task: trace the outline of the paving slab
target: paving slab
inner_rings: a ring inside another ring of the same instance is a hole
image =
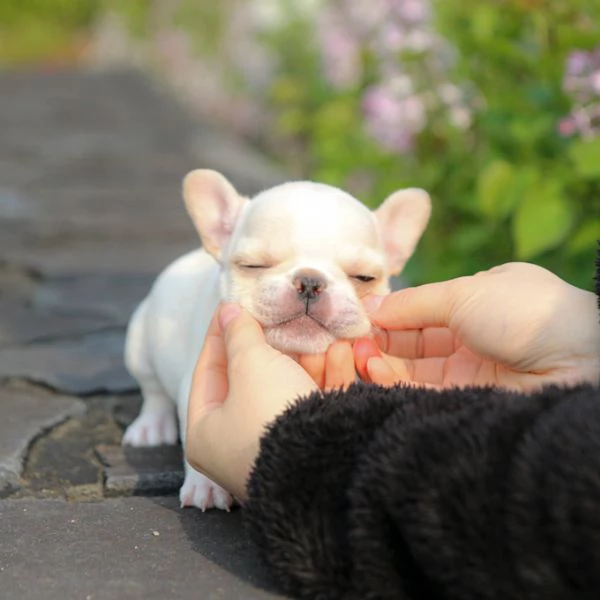
[[[61,338],[32,343],[22,346],[0,348],[0,379],[19,378],[45,385],[58,391],[76,395],[89,395],[100,392],[112,393],[127,392],[137,388],[137,385],[128,373],[123,363],[124,328],[104,330],[66,339]]]
[[[83,275],[76,277],[58,277],[40,282],[30,295],[33,308],[56,317],[85,317],[122,326],[126,325],[135,308],[147,293],[155,278],[155,274],[142,273],[128,274],[107,274]]]
[[[13,493],[21,487],[20,479],[27,450],[33,441],[42,432],[73,416],[80,414],[84,411],[84,404],[79,399],[52,394],[48,396],[44,402],[40,402],[40,394],[33,391],[4,387],[0,391],[0,413],[2,417],[0,421],[0,497]]]
[[[120,446],[122,431],[139,410],[140,397],[121,360],[127,319],[160,270],[178,256],[199,245],[181,199],[181,179],[190,168],[212,168],[222,171],[243,194],[251,195],[284,179],[281,172],[247,144],[205,123],[197,123],[178,103],[140,74],[131,71],[93,72],[70,70],[51,72],[0,72],[0,388],[0,590],[1,600],[119,599],[236,598],[278,598],[262,588],[262,571],[244,534],[240,510],[230,514],[178,509],[177,490],[181,480],[181,447],[129,450]]]
[[[129,600],[151,599],[254,600],[284,598],[268,589],[270,584],[245,535],[240,510],[229,513],[211,511],[203,514],[195,509],[179,509],[176,498],[116,498],[100,502],[74,503],[53,499],[37,500],[25,499],[0,501],[0,584],[2,600],[46,600],[50,599]]]
[[[11,243],[11,235],[0,224],[0,255],[11,264],[27,269],[32,269],[46,279],[52,279],[60,277],[73,277],[94,274],[100,275],[151,274],[155,275],[177,257],[197,247],[198,243],[196,238],[189,237],[161,235],[155,230],[151,239],[147,231],[144,236],[130,234],[117,237],[108,235],[94,236],[92,232],[82,230],[71,235],[56,229],[51,232],[32,231],[24,225],[20,230],[20,243]]]
[[[2,317],[0,324],[0,350],[32,343],[71,337],[80,337],[86,334],[103,329],[117,323],[122,323],[124,319],[118,320],[110,318],[108,311],[103,312],[82,311],[78,313],[74,310],[65,310],[61,312],[60,304],[52,306],[50,302],[46,303],[53,310],[45,310],[41,307],[37,310],[32,310],[32,306],[13,300],[0,297],[0,313]]]
[[[180,445],[165,445],[156,447],[142,448],[127,447],[103,444],[95,448],[96,453],[104,468],[104,495],[108,497],[119,496],[142,495],[149,496],[154,495],[177,494],[183,482],[184,475],[183,464],[183,453]]]

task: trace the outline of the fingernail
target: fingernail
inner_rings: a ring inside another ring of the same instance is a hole
[[[231,304],[224,304],[221,308],[219,314],[219,321],[220,325],[223,329],[234,319],[241,313],[241,306],[232,302]]]
[[[377,311],[381,305],[384,299],[384,296],[369,295],[363,299],[363,305],[367,313],[373,313]]]

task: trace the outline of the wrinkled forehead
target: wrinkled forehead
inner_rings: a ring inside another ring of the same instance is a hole
[[[244,238],[257,236],[275,245],[291,245],[301,248],[319,246],[324,250],[328,247],[347,245],[378,247],[379,243],[379,236],[374,217],[370,210],[350,195],[336,188],[321,184],[306,182],[297,182],[276,187],[258,195],[246,205],[236,228],[236,235],[238,243]]]

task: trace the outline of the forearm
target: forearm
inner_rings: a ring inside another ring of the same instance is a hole
[[[261,449],[249,482],[244,510],[250,533],[258,550],[283,589],[293,595],[316,596],[318,592],[343,587],[348,580],[348,510],[346,493],[350,486],[359,456],[374,434],[394,410],[394,399],[380,388],[354,385],[346,392],[331,392],[322,397],[316,393],[298,402],[274,422],[261,442]]]
[[[319,401],[305,400],[275,423],[264,441],[248,489],[247,517],[253,537],[275,576],[288,592],[312,598],[320,591],[353,591],[358,597],[395,590],[390,597],[407,598],[435,597],[440,598],[595,598],[600,585],[600,397],[597,388],[585,387],[568,390],[551,389],[530,397],[484,389],[437,392],[396,389],[381,391],[378,399],[367,399],[356,391]]]
[[[424,412],[425,414],[461,410],[465,398],[454,399],[447,394],[422,396],[422,391],[411,388],[385,388],[357,383],[344,392],[330,392],[322,397],[315,395],[301,401],[275,421],[261,443],[260,453],[249,481],[245,515],[252,538],[274,576],[288,593],[308,597],[316,596],[320,591],[351,589],[350,573],[353,560],[350,536],[353,529],[348,495],[354,484],[358,465],[385,423],[394,414],[402,414],[407,421]]]

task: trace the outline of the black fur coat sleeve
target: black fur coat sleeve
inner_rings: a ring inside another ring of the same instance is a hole
[[[250,533],[275,580],[290,595],[301,598],[328,599],[584,600],[600,598],[600,388],[584,385],[568,389],[551,387],[529,396],[490,389],[447,390],[438,392],[357,384],[345,392],[320,393],[299,401],[275,422],[262,440],[261,450],[249,482],[245,514]]]

